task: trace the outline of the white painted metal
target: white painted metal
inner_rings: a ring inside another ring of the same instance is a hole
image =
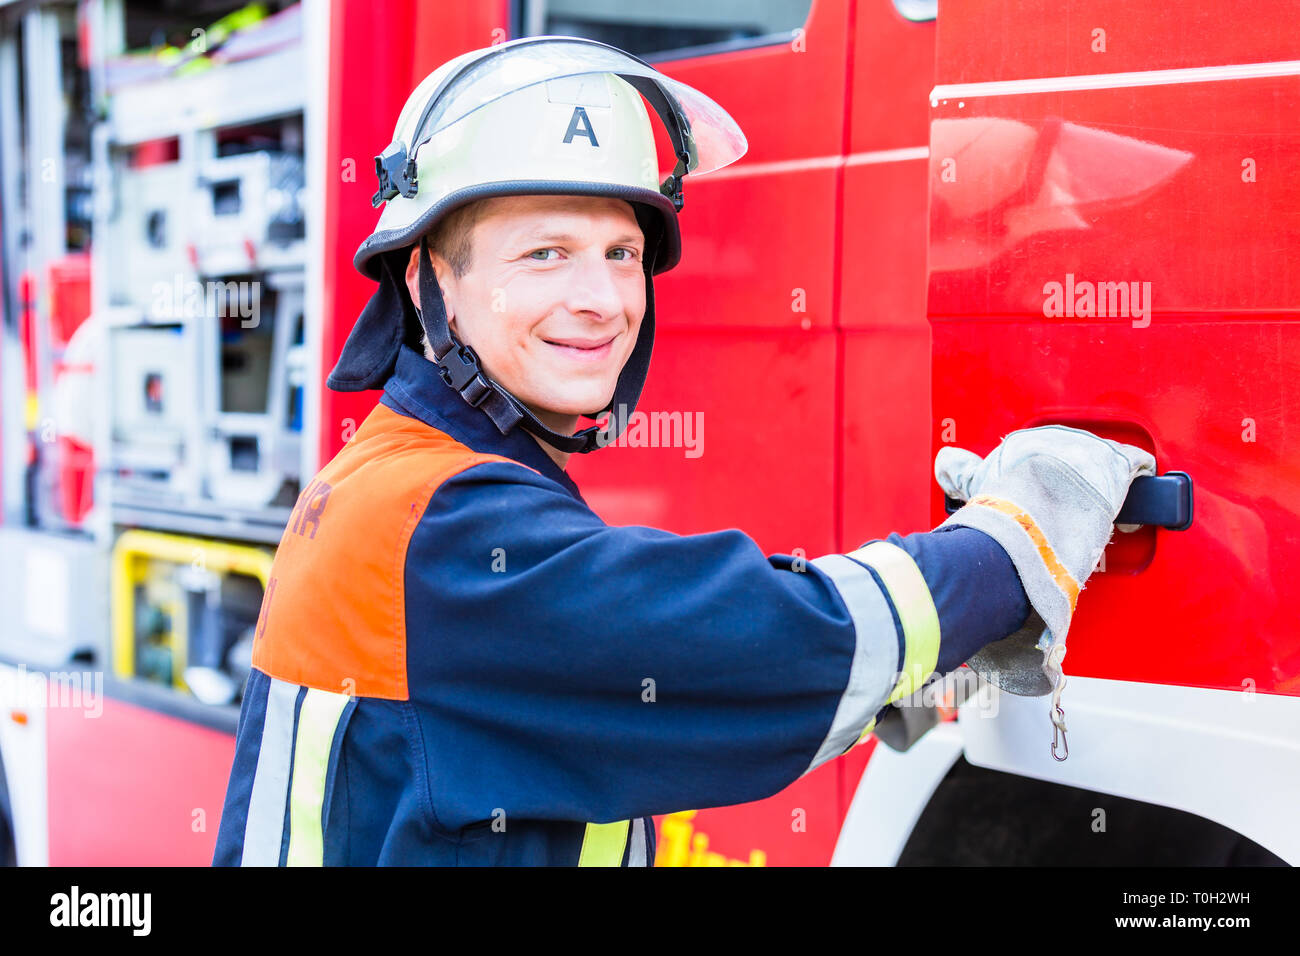
[[[867,764],[845,819],[832,859],[831,866],[891,866],[895,864],[926,805],[962,751],[960,731],[955,723],[950,721],[936,726],[904,753],[897,752],[882,744],[877,744]]]
[[[255,117],[271,117],[300,112],[303,102],[303,79],[307,71],[302,44],[295,44],[280,51],[181,77],[167,77],[156,81],[133,84],[119,90],[113,95],[109,120],[115,145],[128,145],[177,135],[182,130],[196,131],[246,122]]]
[[[1242,834],[1294,865],[1300,862],[1300,697],[1180,686],[1071,677],[1062,700],[1069,730],[1069,759],[1060,763],[1052,759],[1048,698],[1024,698],[998,692],[975,695],[958,709],[958,721],[939,725],[904,755],[877,745],[855,793],[832,863],[893,865],[939,782],[963,750],[968,761],[978,766],[1188,811]]]
[[[1156,70],[1031,78],[934,86],[930,96],[932,106],[943,100],[989,96],[1019,95],[1052,92],[1111,89],[1263,78],[1300,74],[1300,60],[1211,66]]]
[[[20,269],[20,238],[27,226],[20,205],[22,170],[21,136],[19,131],[20,99],[18,32],[0,29],[0,198],[0,212],[3,216],[0,252],[5,267],[0,272],[6,287],[0,291],[0,313],[18,310],[17,292]],[[8,317],[8,324],[0,325],[0,457],[4,471],[0,473],[0,513],[6,523],[22,523],[24,509],[24,468],[26,460],[25,401],[25,374],[22,343],[17,333],[17,314]]]
[[[3,758],[12,812],[18,864],[22,866],[44,866],[48,864],[46,725],[47,681],[40,672],[29,672],[26,668],[0,664],[0,754]]]
[[[1053,761],[1047,699],[996,695],[986,713],[967,705],[958,710],[967,759],[976,765],[1180,809],[1212,820],[1248,837],[1293,864],[1300,864],[1300,697],[1077,677],[1070,677],[1062,699],[1069,731],[1069,760]]]

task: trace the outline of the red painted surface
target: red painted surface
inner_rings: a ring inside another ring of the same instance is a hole
[[[1061,420],[1152,449],[1160,470],[1186,470],[1195,482],[1195,524],[1185,533],[1148,529],[1133,538],[1120,535],[1080,600],[1066,668],[1083,676],[1300,695],[1300,632],[1289,600],[1300,565],[1300,475],[1295,450],[1300,434],[1300,325],[1300,260],[1286,252],[1300,246],[1299,77],[1291,76],[1079,91],[967,97],[939,102],[932,111],[929,306],[934,345],[933,448],[946,437],[983,455],[1012,428]],[[1110,37],[1140,38],[1140,52],[1081,62],[1060,52],[1062,19],[1083,4],[1041,4],[1040,17],[1012,3],[949,2],[940,15],[939,70],[942,78],[973,81],[1138,68],[1182,68],[1293,58],[1299,33],[1280,3],[1258,10],[1276,30],[1220,30],[1174,8],[1096,1],[1082,22],[1106,22]],[[1150,315],[1048,316],[1043,310],[1049,283],[1149,282]],[[1015,32],[987,29],[1010,18],[1027,26]],[[931,489],[932,517],[941,516],[939,493]],[[941,434],[948,418],[956,436]]]
[[[648,413],[679,412],[698,428],[696,447],[611,447],[568,467],[590,505],[610,523],[649,525],[681,533],[695,533],[735,527],[744,530],[769,552],[793,553],[799,547],[810,558],[834,549],[832,439],[829,411],[833,403],[834,343],[831,333],[752,331],[741,333],[714,331],[670,331],[657,338],[654,370],[637,410]],[[801,454],[792,457],[781,435],[800,436]],[[756,408],[767,408],[761,429],[752,425]]]
[[[932,82],[936,24],[908,22],[897,14],[891,2],[857,4],[850,103],[849,160],[844,167],[837,310],[842,356],[842,396],[836,435],[841,443],[840,498],[842,505],[839,542],[846,550],[896,531],[904,534],[929,528],[929,492],[933,481],[929,465],[930,325],[925,321],[927,160],[914,152],[928,144],[926,101]],[[895,150],[913,150],[912,158],[896,158]]]
[[[36,324],[38,320],[37,303],[38,288],[36,279],[31,270],[23,270],[18,279],[19,334],[22,342],[26,388],[29,394],[37,392],[39,385],[39,375],[38,358],[36,352]]]
[[[799,44],[780,44],[654,64],[659,70],[696,88],[719,101],[745,132],[750,147],[745,157],[729,170],[738,171],[747,165],[802,160],[833,155],[842,150],[852,3],[847,0],[814,0]],[[687,210],[690,210],[690,181],[687,177]],[[689,211],[684,211],[684,224],[690,220]]]
[[[56,866],[210,865],[235,746],[233,736],[111,698],[102,698],[102,714],[92,717],[93,709],[50,707],[46,713],[47,734],[49,865]]]
[[[1197,66],[1293,60],[1297,57],[1295,0],[1261,0],[1250,5],[1250,24],[1240,18],[1241,8],[1229,3],[1135,3],[1129,0],[942,0],[939,21],[938,84],[1170,69]],[[1104,30],[1105,51],[1094,52],[1096,30]]]
[[[91,445],[67,435],[58,435],[59,486],[59,499],[62,513],[65,519],[74,524],[80,524],[93,506],[94,451]]]
[[[71,253],[51,263],[49,267],[49,307],[51,344],[57,348],[63,348],[76,330],[89,315],[91,307],[91,266],[89,253]]]

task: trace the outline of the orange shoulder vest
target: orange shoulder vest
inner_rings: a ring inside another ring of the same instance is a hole
[[[426,423],[378,404],[352,438],[302,491],[290,516],[275,557],[256,629],[252,665],[270,676],[293,683],[354,696],[400,700],[408,699],[405,612],[405,561],[409,541],[433,494],[446,480],[475,465],[491,461],[521,464],[503,456],[478,453]]]

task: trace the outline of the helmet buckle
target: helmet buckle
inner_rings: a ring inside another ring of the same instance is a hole
[[[684,145],[679,145],[676,150],[678,162],[672,173],[668,176],[660,186],[660,192],[671,200],[676,211],[680,212],[684,206],[683,180],[689,168],[690,158],[689,149]],[[685,117],[678,114],[680,121],[686,123]]]
[[[408,159],[405,147],[400,141],[394,141],[380,154],[375,157],[375,167],[379,188],[372,198],[372,207],[377,208],[381,203],[393,198],[400,193],[407,198],[415,197],[417,190],[416,167],[414,159]]]
[[[436,361],[440,376],[445,383],[454,389],[472,406],[478,407],[491,391],[481,375],[477,355],[470,346],[460,345],[451,349]]]

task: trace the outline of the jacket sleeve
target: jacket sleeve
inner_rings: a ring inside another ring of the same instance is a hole
[[[475,466],[447,481],[433,496],[409,543],[405,568],[408,674],[428,763],[431,802],[440,825],[455,828],[493,816],[606,822],[647,815],[741,803],[770,796],[859,741],[881,707],[917,688],[936,668],[945,617],[961,623],[966,644],[1002,638],[1018,626],[1016,598],[1024,599],[1014,569],[998,545],[980,532],[961,528],[870,543],[850,556],[828,555],[808,562],[791,555],[767,556],[740,530],[683,536],[646,527],[609,527],[582,503],[523,466],[492,462]],[[927,583],[926,564],[934,576],[952,578],[954,567],[978,569],[938,588]],[[951,614],[935,604],[939,602],[965,605]]]

